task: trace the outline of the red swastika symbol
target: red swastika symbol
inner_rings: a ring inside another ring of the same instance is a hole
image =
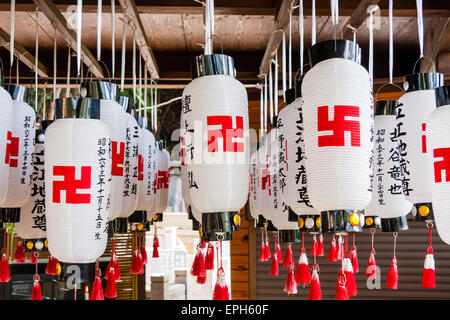
[[[185,164],[185,141],[184,137],[181,137],[180,140],[181,146],[180,150],[181,164],[183,167]]]
[[[168,188],[169,179],[168,178],[168,171],[158,171],[158,189]]]
[[[17,167],[18,165],[18,160],[17,158],[13,159],[12,157],[18,157],[19,149],[19,137],[13,137],[11,131],[7,131],[7,139],[9,142],[6,146],[5,164],[9,164],[10,167]]]
[[[90,203],[90,194],[78,194],[77,191],[79,189],[91,189],[91,166],[81,166],[81,179],[79,180],[75,179],[76,166],[53,166],[53,176],[64,176],[64,180],[60,181],[53,180],[53,203],[61,203],[61,191],[64,190],[66,191],[66,204],[85,204]]]
[[[138,157],[138,181],[142,181],[143,180],[143,176],[144,164],[143,156],[139,154]]]
[[[158,189],[158,178],[156,174],[154,177],[153,187],[154,193],[155,194],[156,194]]]
[[[120,142],[119,146],[121,150],[117,150],[118,148],[118,142],[116,141],[112,141],[112,176],[123,176],[123,168],[125,152],[125,144],[124,142]]]
[[[234,139],[243,138],[244,134],[243,129],[243,116],[236,116],[236,128],[233,128],[233,116],[207,116],[207,125],[210,126],[220,125],[222,129],[214,129],[208,130],[208,152],[219,152],[219,139],[222,139],[223,143],[223,152],[244,152],[244,142],[238,142],[232,140]]]
[[[450,148],[438,148],[433,150],[433,157],[436,158],[442,157],[443,159],[444,160],[436,161],[434,163],[434,170],[435,182],[437,183],[442,182],[442,171],[445,171],[445,180],[446,182],[450,182]]]
[[[344,132],[346,131],[351,133],[351,146],[356,147],[360,147],[360,122],[357,120],[347,120],[344,118],[348,116],[353,117],[359,117],[359,106],[354,106],[334,105],[334,120],[330,121],[328,116],[329,114],[328,110],[329,110],[328,106],[322,106],[318,107],[318,131],[333,131],[333,135],[324,135],[318,137],[318,147],[339,146],[345,146],[345,141]]]
[[[270,172],[268,168],[268,162],[267,163],[266,168],[262,170],[262,190],[264,190],[268,189],[269,193],[269,197],[271,195],[271,191],[270,187],[271,183],[270,176]],[[268,161],[268,157],[267,155],[266,160],[267,161]]]
[[[427,153],[426,142],[426,136],[424,133],[422,136],[422,153]],[[422,123],[422,131],[426,132],[426,123]]]

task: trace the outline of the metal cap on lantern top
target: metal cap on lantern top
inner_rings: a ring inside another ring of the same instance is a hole
[[[192,61],[192,79],[204,76],[213,75],[228,75],[236,78],[236,72],[234,66],[234,61],[232,57],[227,55],[221,54],[211,54],[209,55],[202,55],[195,57]]]
[[[11,96],[12,99],[15,100],[24,102],[28,102],[28,100],[30,96],[30,89],[27,87],[21,85],[13,84],[9,84],[5,86],[5,90],[8,91]]]
[[[377,101],[376,104],[375,112],[375,116],[384,115],[396,115],[396,111],[397,101],[395,100],[384,100],[380,101]]]
[[[446,106],[450,105],[450,86],[441,86],[435,89],[436,108],[437,107]]]
[[[122,106],[124,111],[131,114],[134,109],[134,104],[132,98],[127,96],[118,95],[117,98],[117,102]]]
[[[405,92],[409,92],[421,90],[433,90],[438,87],[443,85],[444,81],[444,76],[442,73],[432,72],[427,73],[415,73],[404,76],[404,80],[403,85]]]
[[[292,103],[295,100],[296,96],[296,89],[292,88],[285,90],[286,101],[286,105],[288,105]]]
[[[301,80],[297,80],[295,84],[295,97],[298,98],[302,97],[302,93],[301,88],[302,84],[302,80],[300,79]]]
[[[408,230],[408,225],[406,216],[401,216],[403,217],[389,218],[385,218],[381,219],[381,226],[382,232],[396,232]]]
[[[377,216],[365,216],[363,220],[364,220],[363,230],[364,229],[381,229],[381,218]]]
[[[309,59],[312,67],[318,63],[325,60],[335,58],[342,58],[351,60],[358,63],[358,55],[359,45],[354,43],[353,41],[347,40],[335,39],[337,40],[330,40],[319,42],[312,46],[309,51]]]
[[[231,240],[231,232],[239,230],[240,218],[238,212],[216,212],[212,213],[202,213],[202,240],[207,241],[227,240]]]
[[[147,117],[143,117],[139,116],[137,120],[138,124],[141,129],[147,129],[148,131],[149,126],[148,119]]]
[[[361,219],[364,220],[363,210],[334,210],[332,211],[327,211],[321,212],[322,232],[334,232],[337,234],[346,234],[349,232],[362,232],[362,223]]]
[[[91,119],[100,120],[100,100],[95,98],[88,98],[68,97],[66,98],[59,98],[55,100],[55,115],[54,119],[71,119],[75,118],[80,119]]]
[[[307,232],[311,234],[318,234],[322,232],[322,220],[320,215],[312,215],[308,214],[310,215],[298,215],[298,226],[300,231],[303,232]]]
[[[82,82],[80,86],[80,93],[82,97],[95,98],[105,100],[112,100],[116,101],[118,94],[118,89],[117,84],[107,81],[102,81],[96,80],[94,81],[90,81]]]

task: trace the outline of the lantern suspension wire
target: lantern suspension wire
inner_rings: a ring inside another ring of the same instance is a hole
[[[133,33],[133,38],[132,55],[133,53],[132,62],[132,74],[133,96],[133,100],[136,101],[136,30],[134,30]]]
[[[97,60],[100,60],[101,58],[101,41],[102,21],[102,0],[98,0],[97,3]]]
[[[144,106],[146,109],[148,105],[147,100],[148,102],[147,96],[148,82],[148,78],[147,74],[148,74],[147,70],[144,65],[144,68],[144,100]],[[147,63],[143,64],[146,65],[146,64]],[[146,114],[145,115],[146,117]]]
[[[299,0],[299,32],[300,52],[300,72],[302,76],[303,74],[304,54],[304,23],[303,4],[303,0]]]
[[[38,63],[39,63],[38,59],[39,51],[38,53],[39,45],[39,8],[36,8],[36,13],[35,11],[36,16],[35,33],[35,111],[39,110],[38,109]]]
[[[267,109],[268,105],[267,94],[267,74],[265,74],[264,77],[264,131],[266,134],[267,130]]]
[[[11,9],[10,28],[11,32],[10,37],[10,66],[11,68],[14,62],[14,54],[15,34],[15,0],[11,0]]]
[[[53,57],[53,97],[53,101],[57,100],[56,99],[56,87],[57,69],[57,50],[56,31],[56,27],[54,27],[54,41],[53,46],[54,44]]]
[[[263,94],[263,89],[262,84],[259,89],[260,89],[260,133],[260,138],[262,138],[264,130],[264,126],[263,121],[264,117],[263,104],[264,104],[263,99],[264,99]]]
[[[355,58],[358,54],[358,52],[356,50],[356,37],[357,29],[350,25],[347,25],[346,27],[352,30],[353,38],[352,37],[353,45],[353,51],[355,55]]]
[[[269,80],[269,98],[270,116],[270,122],[273,126],[272,120],[273,121],[273,99],[273,88],[272,69],[272,60],[269,65],[269,77],[268,82]]]
[[[289,89],[293,88],[292,87],[292,8],[289,13],[289,49],[288,56],[289,62],[288,77]]]
[[[139,80],[139,108],[143,107],[142,106],[142,57],[140,49],[139,52],[139,70],[138,74]]]
[[[204,7],[204,19],[205,39],[204,54],[209,55],[213,53],[213,43],[211,38],[214,33],[214,1],[212,0],[205,0]]]
[[[423,18],[423,9],[422,0],[416,0],[417,16],[418,33],[420,50],[420,58],[422,58],[424,56],[423,51],[424,35]]]
[[[393,84],[393,0],[389,0],[389,78],[390,84]]]
[[[275,116],[278,116],[278,48],[276,53],[274,61],[273,61],[275,66],[274,75],[274,106],[275,108],[274,113],[275,111]]]
[[[311,46],[316,44],[316,15],[315,0],[312,0],[312,22],[311,27],[312,25],[311,32]]]
[[[125,69],[126,57],[126,31],[127,23],[125,14],[124,12],[123,19],[122,38],[122,43],[121,62],[121,90],[125,89],[124,88]]]
[[[338,0],[330,0],[331,11],[331,15],[333,28],[333,36],[335,40],[336,38],[336,28],[339,22],[339,19]]]
[[[77,76],[81,75],[80,74],[81,60],[81,42],[82,22],[82,0],[77,0],[76,22],[77,32]]]
[[[111,40],[112,54],[112,78],[115,78],[115,0],[111,0],[111,24],[112,36]]]
[[[369,19],[369,69],[369,74],[371,86],[373,86],[373,13],[379,9],[379,7],[375,5],[368,8],[370,14]]]
[[[66,93],[66,97],[69,97],[70,89],[70,77],[71,59],[71,48],[69,44],[68,46],[68,52],[67,69],[67,76]]]
[[[16,61],[16,83],[18,86],[19,82],[19,59],[17,56]]]
[[[283,98],[285,102],[286,100],[285,92],[286,90],[286,44],[285,33],[283,29],[282,44],[282,80]]]

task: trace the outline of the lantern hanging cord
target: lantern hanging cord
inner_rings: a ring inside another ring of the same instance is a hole
[[[76,49],[77,57],[77,76],[81,75],[80,74],[81,64],[81,42],[82,22],[82,0],[77,0],[76,23],[77,31],[77,45],[76,43],[77,51]]]
[[[14,54],[15,34],[15,0],[11,0],[11,12],[10,31],[11,29],[10,36],[10,66],[11,68],[14,62]]]
[[[393,0],[389,0],[389,79],[391,85],[393,82]]]
[[[285,95],[286,89],[286,46],[285,32],[283,29],[282,42],[282,80],[283,98],[285,102],[286,100],[286,93]]]
[[[54,37],[53,60],[53,70],[53,100],[56,100],[56,87],[57,69],[57,45],[56,36],[57,32],[56,31],[56,27],[54,27]]]
[[[394,232],[393,235],[394,239],[393,254],[393,258],[396,259],[396,245],[398,234],[398,232]]]
[[[304,23],[303,4],[303,0],[299,0],[299,33],[300,53],[300,70],[302,76],[303,74],[304,52]]]
[[[269,84],[269,95],[270,119],[269,119],[272,124],[274,112],[273,114],[274,109],[273,104],[273,87],[272,68],[272,63],[270,63],[269,66],[269,80],[268,78]],[[273,127],[273,124],[272,125]]]
[[[333,38],[336,39],[336,28],[339,23],[339,5],[338,0],[330,0],[331,14],[333,29]]]
[[[121,90],[125,89],[124,88],[125,69],[126,57],[126,35],[127,19],[125,13],[124,14],[123,18],[122,37],[122,43],[121,62]]]
[[[292,87],[292,13],[293,9],[292,7],[289,13],[289,49],[288,56],[289,62],[288,77],[289,89],[293,88]]]
[[[273,63],[275,67],[274,74],[274,88],[273,86],[274,94],[274,114],[277,118],[278,114],[278,48],[277,51],[275,55],[275,59],[272,59],[272,63]]]
[[[380,8],[376,5],[368,8],[369,14],[370,14],[369,19],[369,69],[369,74],[371,86],[373,87],[373,13],[377,11]]]
[[[311,27],[312,25],[311,32],[311,46],[315,45],[316,41],[316,11],[315,0],[312,0],[312,22]]]
[[[346,26],[346,27],[352,30],[353,36],[353,51],[355,55],[356,58],[358,54],[356,47],[357,49],[356,43],[357,45],[356,40],[356,36],[358,29],[354,27],[349,24],[347,25]]]
[[[35,110],[37,113],[38,109],[38,67],[39,61],[38,62],[39,51],[38,53],[39,45],[39,9],[37,6],[36,10],[36,14],[35,35]]]
[[[115,0],[111,0],[111,24],[112,36],[111,40],[112,54],[112,64],[111,62],[112,70],[112,76],[114,79],[115,75]]]
[[[267,109],[268,105],[267,86],[267,74],[265,74],[264,77],[264,127],[266,133],[267,131]]]
[[[101,41],[102,21],[102,0],[97,0],[97,60],[100,60],[101,58]]]
[[[423,18],[423,9],[422,0],[416,0],[417,14],[418,35],[419,39],[420,53],[420,58],[422,58],[424,56],[423,51],[424,35]]]

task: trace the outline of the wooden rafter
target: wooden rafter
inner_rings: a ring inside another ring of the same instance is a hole
[[[39,7],[40,11],[44,13],[48,20],[55,26],[58,31],[66,40],[75,51],[77,47],[76,40],[76,35],[75,31],[69,28],[67,20],[65,18],[52,0],[33,0],[34,4]],[[102,68],[99,63],[95,58],[86,45],[82,44],[81,49],[81,58],[86,65],[96,77],[103,77],[103,72]]]
[[[20,61],[21,61],[27,66],[34,71],[35,65],[35,57],[20,44],[16,41],[14,41],[14,55],[18,57]],[[10,35],[4,30],[0,27],[0,45],[5,46],[5,48],[9,49],[9,45],[10,39]],[[49,74],[47,67],[40,62],[38,62],[38,73],[39,77],[48,78]]]
[[[136,29],[136,42],[138,45],[144,60],[146,63],[146,67],[149,71],[153,79],[159,79],[159,69],[154,56],[152,50],[149,45],[146,35],[144,31],[143,25],[141,20],[134,0],[119,0],[122,9],[135,27]]]
[[[351,29],[347,28],[347,26],[351,26],[356,29],[358,29],[364,22],[369,15],[367,11],[369,7],[379,4],[380,0],[362,0],[356,8],[350,17],[347,21],[343,30],[344,32],[343,36],[345,40],[346,39],[352,38],[353,32]]]

